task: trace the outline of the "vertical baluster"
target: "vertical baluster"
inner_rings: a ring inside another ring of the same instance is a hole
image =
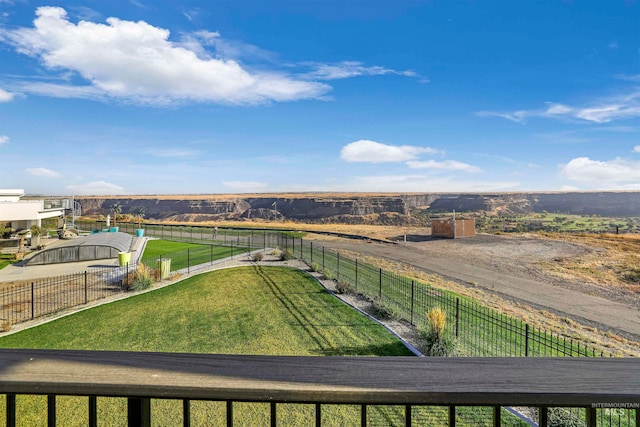
[[[89,427],[97,427],[97,400],[96,396],[89,396],[88,399],[88,421]]]
[[[317,427],[321,427],[322,421],[322,415],[321,408],[321,404],[317,403],[316,402],[315,409],[315,426]]]
[[[226,404],[226,423],[227,427],[233,427],[233,402],[231,401],[227,401]]]
[[[47,398],[47,423],[48,427],[55,427],[56,425],[56,396],[54,395],[48,395]]]
[[[272,427],[276,427],[277,425],[277,419],[276,404],[275,402],[271,402],[270,405],[270,426]]]
[[[6,423],[5,423],[7,427],[16,427],[16,394],[6,394]]]
[[[191,413],[190,408],[191,410],[190,400],[184,398],[183,403],[183,427],[190,427],[191,423]]]

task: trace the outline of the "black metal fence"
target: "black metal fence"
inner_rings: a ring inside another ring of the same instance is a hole
[[[427,314],[432,308],[439,307],[447,313],[447,326],[450,334],[456,337],[463,355],[487,357],[506,356],[579,356],[595,357],[612,356],[609,352],[589,346],[571,337],[562,336],[556,333],[532,326],[525,322],[500,313],[477,302],[385,270],[360,261],[346,257],[338,252],[315,246],[308,241],[283,235],[281,244],[283,249],[290,251],[293,255],[309,264],[312,268],[370,298],[373,304],[383,308],[394,316],[420,328],[427,326]]]
[[[249,228],[233,228],[209,226],[196,226],[143,223],[144,236],[154,237],[167,240],[224,245],[230,245],[250,247],[255,249],[276,246],[280,240],[281,231],[273,230]],[[83,231],[106,230],[106,223],[102,221],[88,221],[84,220],[75,222]],[[118,231],[136,235],[137,223],[118,222]]]
[[[11,325],[31,320],[58,312],[73,307],[87,304],[94,301],[127,291],[130,284],[131,272],[135,271],[135,266],[128,265],[123,267],[114,267],[92,268],[83,272],[48,278],[36,279],[28,282],[11,285],[0,288],[0,322],[5,323],[4,329],[8,329]]]

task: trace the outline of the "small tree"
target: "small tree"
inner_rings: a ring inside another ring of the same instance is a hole
[[[144,207],[138,206],[140,207],[135,207],[133,210],[133,214],[137,217],[138,225],[138,229],[142,228],[141,227],[141,223],[142,219],[144,216],[146,211]]]
[[[112,205],[110,209],[113,213],[114,219],[114,227],[117,226],[117,215],[121,213],[122,213],[122,208],[120,204],[118,203],[116,203]]]

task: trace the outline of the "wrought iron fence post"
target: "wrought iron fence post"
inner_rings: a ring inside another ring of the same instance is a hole
[[[525,324],[525,357],[528,357],[529,355],[529,331],[530,329],[529,324]]]
[[[188,247],[187,252],[187,272],[189,275],[190,271],[190,250]]]
[[[458,337],[459,335],[459,313],[460,301],[458,297],[456,297],[456,303],[455,322],[455,336]]]
[[[313,263],[313,242],[310,242],[310,263]]]
[[[88,289],[87,272],[85,269],[84,276],[84,299],[86,305],[88,302]]]
[[[355,262],[355,285],[356,291],[358,288],[358,261],[356,257]]]
[[[125,283],[127,291],[129,288],[129,262],[127,262],[126,267]]]
[[[323,274],[325,271],[325,249],[323,245],[322,250],[322,266]]]
[[[31,282],[31,314],[32,314],[31,318],[34,319],[35,315],[34,310],[35,305],[34,302],[34,284],[35,283]]]
[[[382,296],[382,268],[379,268],[379,298],[383,297]]]
[[[412,326],[414,323],[414,307],[415,287],[415,283],[413,279],[411,282],[411,313],[410,318],[411,316],[410,323]]]
[[[338,283],[340,279],[340,254],[341,253],[337,252],[337,279]]]

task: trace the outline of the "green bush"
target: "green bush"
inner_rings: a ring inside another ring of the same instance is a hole
[[[141,263],[139,263],[133,281],[131,282],[130,289],[136,291],[147,289],[153,285],[152,269],[148,267]]]
[[[259,262],[263,260],[263,253],[261,252],[259,252],[252,255],[252,261],[257,262]]]
[[[316,262],[312,262],[309,267],[312,272],[320,272],[321,270],[321,266]]]

